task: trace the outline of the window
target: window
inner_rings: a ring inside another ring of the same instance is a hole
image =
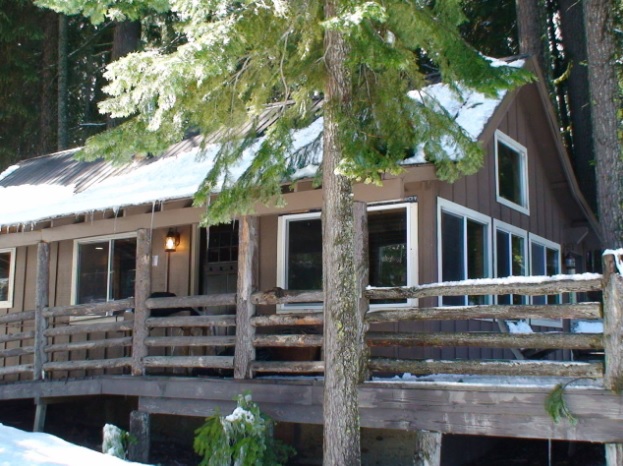
[[[13,293],[14,281],[15,259],[15,248],[9,249],[0,249],[0,308],[9,308],[13,306]]]
[[[411,225],[415,215],[416,203],[369,206],[368,211],[369,251],[369,281],[372,286],[401,286],[414,285],[416,280],[414,271],[415,259],[414,251],[415,237]],[[322,290],[322,229],[320,212],[283,216],[279,220],[278,244],[279,248],[277,285],[285,289],[298,290]],[[320,303],[307,303],[303,305],[285,305],[278,307],[281,310],[320,308]],[[395,304],[406,304],[407,300],[392,300],[388,301],[372,301],[371,306],[377,306],[390,303]]]
[[[95,303],[121,299],[133,296],[134,292],[136,251],[136,236],[117,237],[103,237],[86,240],[77,240],[74,245],[75,258],[74,277],[74,297],[73,302],[76,304]]]
[[[527,151],[525,147],[499,131],[496,131],[495,138],[496,193],[497,201],[521,212],[529,215],[528,190]]]
[[[438,220],[440,264],[440,281],[458,281],[468,279],[485,278],[490,276],[490,221],[489,217],[443,199],[438,199]],[[447,296],[442,299],[442,305],[467,305],[484,304],[489,299],[485,296]]]
[[[527,275],[528,271],[527,266],[528,259],[527,248],[527,232],[502,222],[494,220],[495,234],[495,253],[496,277],[522,276]],[[526,301],[524,296],[514,295],[501,295],[497,297],[498,304],[525,304]]]
[[[560,273],[561,265],[561,258],[560,245],[535,235],[531,234],[530,239],[531,271],[531,275],[555,275]],[[532,299],[533,304],[555,304],[560,303],[560,295],[549,295],[547,296],[534,296]]]

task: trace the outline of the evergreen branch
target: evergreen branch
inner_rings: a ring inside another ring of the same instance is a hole
[[[545,408],[547,412],[552,418],[555,423],[558,423],[561,418],[566,418],[573,427],[577,424],[578,420],[570,410],[564,398],[564,391],[568,385],[582,379],[581,378],[577,378],[564,383],[558,383],[555,387],[545,399]]]

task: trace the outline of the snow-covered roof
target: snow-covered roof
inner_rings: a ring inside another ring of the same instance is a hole
[[[108,161],[83,162],[73,159],[76,149],[20,162],[0,174],[0,227],[29,225],[37,222],[65,216],[75,215],[171,200],[191,198],[212,166],[214,156],[219,148],[213,143],[202,149],[196,137],[172,146],[162,157],[137,160],[125,165],[116,165]],[[456,120],[474,140],[478,138],[505,95],[503,91],[493,99],[477,92],[465,91],[459,96],[452,92],[447,85],[433,84],[418,92],[416,97],[430,105],[438,106],[454,116]],[[296,131],[294,135],[294,151],[299,150],[317,141],[322,131],[323,118],[318,118],[309,127]],[[310,164],[299,168],[293,175],[293,180],[314,176],[321,162],[321,145],[315,145]],[[248,149],[240,164],[233,171],[233,177],[242,174],[261,138],[257,143]],[[407,160],[405,164],[416,164],[425,162],[422,152]],[[518,67],[523,65],[523,60],[516,60],[509,65]]]

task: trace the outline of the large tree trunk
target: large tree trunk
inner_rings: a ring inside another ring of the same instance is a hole
[[[124,21],[115,23],[113,38],[113,44],[111,56],[111,61],[113,62],[137,50],[140,42],[141,32],[141,25],[140,21]],[[112,128],[121,123],[124,119],[120,119],[107,117],[107,128]]]
[[[43,16],[43,29],[42,60],[41,64],[42,68],[41,79],[39,125],[39,140],[37,150],[38,154],[46,154],[55,150],[57,146],[56,141],[56,88],[57,90],[55,77],[57,68],[58,58],[58,14],[47,10]]]
[[[615,45],[612,33],[614,29],[611,16],[616,10],[612,0],[584,0],[585,28],[587,39],[589,85],[592,108],[600,110],[592,112],[593,141],[596,164],[598,207],[599,218],[605,247],[614,248],[623,247],[623,166],[618,139],[618,119],[617,112],[620,107],[618,87],[613,61]]]
[[[337,115],[348,110],[351,99],[351,78],[345,63],[349,49],[344,37],[336,31],[326,31],[325,36],[325,61],[328,77],[325,92],[323,155],[323,271],[325,327],[324,332],[325,385],[324,390],[324,466],[358,465],[361,461],[360,444],[360,433],[357,386],[362,372],[362,320],[358,312],[358,302],[354,261],[354,238],[352,188],[349,179],[336,173],[342,156],[341,143],[338,132]],[[335,1],[327,0],[325,4],[325,14],[328,19],[335,15]]]
[[[571,124],[572,156],[576,176],[582,192],[596,212],[596,186],[593,147],[591,125],[587,124],[591,119],[591,108],[589,96],[586,42],[582,3],[575,0],[560,0],[560,12],[563,46],[567,64],[571,67],[567,80],[563,81],[560,85],[564,87],[568,103]]]
[[[58,89],[57,106],[58,110],[57,117],[57,149],[62,150],[68,148],[68,115],[67,111],[68,103],[68,22],[67,17],[63,14],[59,14],[58,39]]]
[[[519,41],[520,53],[531,55],[536,57],[543,72],[546,73],[544,50],[544,45],[545,27],[543,9],[539,7],[539,0],[516,0],[516,10]]]

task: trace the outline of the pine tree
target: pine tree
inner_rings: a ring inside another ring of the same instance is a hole
[[[407,91],[421,89],[427,81],[421,65],[433,63],[443,79],[456,91],[472,87],[490,95],[527,80],[527,74],[507,67],[496,67],[461,39],[458,28],[464,19],[458,2],[451,0],[382,1],[294,0],[237,1],[229,0],[38,0],[39,4],[72,14],[81,12],[97,23],[105,19],[134,20],[150,12],[171,12],[175,15],[176,43],[128,55],[107,67],[109,97],[99,108],[114,118],[129,118],[126,122],[90,140],[82,154],[88,158],[103,156],[122,161],[141,151],[157,154],[192,130],[207,134],[220,133],[221,148],[195,200],[201,204],[215,189],[221,192],[206,213],[206,222],[217,223],[250,211],[256,202],[280,199],[282,182],[295,169],[296,159],[290,152],[293,129],[305,127],[317,116],[314,112],[317,96],[324,96],[323,173],[324,194],[325,374],[325,465],[360,463],[357,391],[363,363],[356,348],[362,341],[361,319],[355,315],[356,287],[354,280],[351,181],[381,182],[382,173],[401,171],[400,162],[417,147],[423,147],[442,179],[453,180],[463,174],[476,172],[482,162],[482,151],[453,120],[453,116],[443,112],[428,99],[412,99]],[[248,167],[240,177],[232,177],[231,168],[242,159],[244,152],[256,139],[256,125],[269,104],[278,117],[258,144]],[[251,130],[243,133],[238,130],[244,122],[251,124]]]

